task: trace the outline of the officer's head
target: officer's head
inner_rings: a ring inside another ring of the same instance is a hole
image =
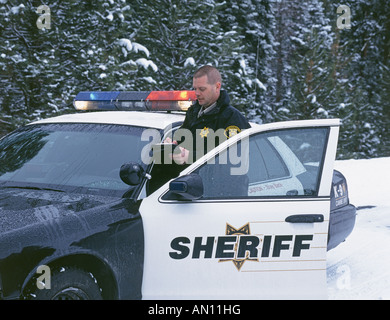
[[[199,104],[205,107],[207,107],[214,103],[219,98],[222,81],[221,76],[219,72],[216,68],[212,66],[207,65],[202,67],[196,71],[193,77],[193,87],[195,91]]]

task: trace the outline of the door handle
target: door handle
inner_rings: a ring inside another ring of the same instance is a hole
[[[323,222],[324,220],[324,216],[321,214],[296,214],[298,215],[293,215],[286,217],[285,221],[291,223],[314,223]]]

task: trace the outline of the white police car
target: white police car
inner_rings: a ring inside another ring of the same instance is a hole
[[[349,204],[346,181],[341,174],[333,171],[340,121],[335,119],[284,122],[252,126],[224,142],[189,166],[158,162],[152,146],[175,134],[184,119],[184,114],[176,110],[188,107],[194,97],[193,92],[82,92],[75,98],[75,106],[80,110],[118,109],[127,111],[99,111],[60,116],[35,122],[17,130],[0,140],[0,299],[223,299],[326,298],[326,251],[343,242],[353,229],[356,209]],[[46,267],[51,277],[41,276],[42,265]]]

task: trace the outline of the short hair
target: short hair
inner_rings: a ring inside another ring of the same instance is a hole
[[[222,85],[222,78],[220,73],[217,68],[214,67],[209,65],[205,65],[205,66],[200,67],[194,74],[193,78],[199,78],[205,75],[207,76],[208,82],[210,84],[215,84],[219,81]]]

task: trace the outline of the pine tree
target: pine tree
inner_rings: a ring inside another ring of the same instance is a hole
[[[39,100],[40,89],[44,85],[45,79],[38,76],[44,71],[46,62],[47,52],[41,54],[43,42],[39,39],[39,33],[37,28],[30,28],[35,22],[34,17],[35,13],[23,4],[17,4],[13,2],[6,2],[0,11],[1,17],[0,52],[1,80],[0,89],[1,113],[18,117],[28,118],[41,107]]]
[[[146,45],[150,47],[159,69],[156,75],[157,88],[166,90],[171,89],[187,89],[192,87],[192,75],[200,66],[208,64],[217,67],[221,72],[223,79],[223,88],[228,91],[233,105],[243,110],[247,107],[250,88],[249,78],[251,77],[251,69],[247,67],[247,62],[244,49],[242,31],[234,16],[228,17],[230,8],[228,3],[219,4],[213,0],[205,1],[189,0],[185,1],[156,0],[147,2],[138,1],[136,6],[138,14],[147,18],[133,39],[142,38]],[[159,10],[155,10],[158,6]]]
[[[281,0],[277,1],[272,1],[272,7],[275,18],[275,28],[273,28],[275,43],[274,47],[275,51],[275,57],[272,64],[272,68],[274,76],[273,97],[271,101],[271,107],[274,120],[285,120],[289,114],[288,104],[291,98],[291,55],[293,51],[292,43],[290,40],[293,34],[293,19],[298,13],[300,9],[295,2],[293,2],[286,0]]]
[[[203,2],[192,0],[185,1],[173,0],[154,0],[146,2],[139,0],[132,6],[135,8],[137,16],[144,17],[142,23],[137,32],[133,34],[133,40],[142,39],[143,43],[151,50],[151,54],[155,59],[158,70],[155,75],[156,89],[166,90],[179,89],[189,89],[192,85],[192,73],[200,66],[206,63],[217,64],[216,55],[212,50],[217,50],[217,46],[218,26],[214,12],[218,9],[214,1]]]
[[[386,58],[386,41],[389,37],[385,27],[390,13],[388,2],[380,0],[363,1],[359,0],[353,0],[340,3],[334,3],[334,13],[340,4],[348,5],[352,12],[351,23],[351,29],[339,30],[340,40],[344,44],[345,48],[343,55],[349,65],[344,70],[347,74],[344,89],[346,94],[342,97],[344,101],[340,101],[341,108],[337,108],[332,111],[333,116],[341,117],[343,123],[340,134],[340,142],[341,146],[340,157],[357,158],[377,156],[383,152],[384,146],[388,140],[386,113],[384,109],[387,103],[384,92],[388,90],[386,86],[386,79],[388,58]]]
[[[331,46],[331,29],[324,13],[321,2],[315,0],[311,0],[306,3],[305,8],[295,16],[294,26],[290,38],[292,44],[292,51],[290,54],[291,76],[291,97],[287,108],[288,110],[287,115],[289,119],[300,119],[323,118],[328,116],[328,108],[327,103],[328,89],[325,85],[330,72],[328,59]]]
[[[383,64],[382,69],[383,67],[383,77],[381,85],[383,89],[381,97],[383,113],[383,123],[384,123],[380,137],[381,142],[378,148],[378,156],[382,156],[389,157],[390,155],[390,90],[387,89],[390,88],[390,54],[388,50],[385,56],[386,57],[386,64]],[[390,34],[390,28],[388,25],[388,34]],[[390,48],[390,41],[386,43]]]
[[[292,97],[289,106],[289,117],[300,119],[325,118],[328,116],[328,107],[326,98],[328,94],[326,86],[326,82],[329,72],[327,59],[328,55],[328,48],[324,44],[324,40],[321,36],[318,31],[313,28],[311,31],[307,32],[305,42],[300,44],[300,50],[297,50],[293,56],[292,75],[294,81],[292,85]]]
[[[248,117],[253,121],[260,122],[266,122],[271,121],[273,117],[268,99],[272,91],[273,83],[273,78],[270,64],[274,54],[272,43],[273,43],[273,36],[271,31],[274,25],[274,21],[272,17],[269,1],[259,0],[234,1],[230,0],[225,3],[224,9],[219,12],[219,20],[224,33],[233,30],[238,33],[241,45],[239,49],[240,55],[239,61],[237,61],[231,83],[232,90],[237,92],[237,96],[241,96],[241,104],[246,108]]]

